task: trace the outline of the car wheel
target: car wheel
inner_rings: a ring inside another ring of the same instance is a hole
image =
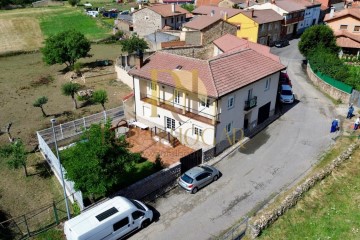
[[[213,181],[217,181],[218,179],[218,175],[215,175],[213,179]]]
[[[192,191],[191,193],[194,194],[198,191],[198,188],[196,186]]]
[[[143,229],[147,227],[148,225],[149,227],[150,221],[148,220],[146,220],[142,222],[141,227]]]

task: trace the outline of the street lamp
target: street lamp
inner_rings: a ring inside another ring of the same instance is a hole
[[[57,155],[57,157],[59,161],[60,171],[61,177],[63,188],[65,203],[66,204],[67,216],[69,220],[71,219],[70,214],[70,212],[68,204],[66,192],[64,179],[63,174],[60,158],[58,149],[56,137],[56,133],[54,127],[54,123],[56,122],[56,118],[55,120],[54,118],[50,120],[52,125],[52,127],[54,138],[54,142]]]

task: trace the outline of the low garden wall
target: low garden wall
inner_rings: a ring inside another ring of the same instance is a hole
[[[322,79],[315,73],[313,71],[310,66],[310,64],[307,64],[307,74],[310,79],[314,84],[314,85],[318,86],[321,90],[329,95],[333,98],[337,100],[341,100],[342,103],[350,103],[351,91],[350,89],[350,93],[348,93],[337,88],[333,86],[326,82]],[[345,85],[347,84],[342,84]]]
[[[181,163],[176,163],[167,168],[162,170],[149,176],[114,194],[114,196],[120,195],[131,199],[138,199],[144,201],[150,201],[154,200],[158,196],[162,195],[172,188],[177,184],[177,178],[180,177],[181,171]]]
[[[249,224],[250,234],[251,238],[255,238],[260,235],[261,231],[270,226],[274,222],[288,210],[296,205],[298,201],[302,198],[304,194],[308,191],[316,184],[320,181],[328,176],[338,167],[345,161],[349,159],[352,155],[353,151],[359,147],[359,143],[355,143],[350,145],[347,150],[343,152],[340,156],[335,159],[327,166],[318,172],[308,178],[301,184],[297,187],[288,195],[285,198],[279,205],[270,211],[266,211],[259,216],[251,220]]]

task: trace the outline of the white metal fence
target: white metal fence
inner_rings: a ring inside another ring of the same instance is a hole
[[[104,122],[108,119],[111,119],[113,124],[115,124],[119,121],[124,118],[124,114],[123,107],[119,107],[86,117],[62,124],[53,127],[56,133],[57,141],[65,140],[65,139],[73,137],[82,133],[83,129],[90,127],[92,123],[93,124]],[[60,170],[61,165],[58,159],[49,146],[49,144],[54,143],[54,137],[52,128],[48,128],[37,132],[37,135],[39,144],[39,148],[47,161],[51,167],[55,175],[58,179],[61,185],[62,185]],[[81,211],[84,207],[82,195],[80,191],[75,191],[73,182],[65,180],[65,187],[67,194],[72,202],[76,201],[81,209]],[[64,168],[62,168],[64,176],[66,172]]]

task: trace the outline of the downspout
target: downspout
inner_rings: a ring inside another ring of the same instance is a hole
[[[135,88],[134,80],[134,76],[132,76],[133,78],[133,85],[134,99],[135,97],[134,101],[135,107],[134,105],[135,109],[134,107],[135,118],[135,121],[137,121],[136,105],[136,101]]]

